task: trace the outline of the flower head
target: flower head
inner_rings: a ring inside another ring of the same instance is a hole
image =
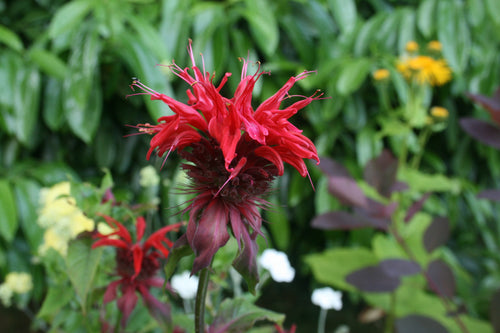
[[[97,233],[95,237],[99,239],[91,246],[95,248],[101,246],[109,246],[116,247],[116,274],[121,278],[109,284],[104,295],[104,304],[117,299],[118,286],[123,294],[117,301],[119,310],[123,313],[121,325],[125,326],[129,316],[135,307],[138,299],[136,292],[140,294],[145,304],[153,315],[159,319],[167,317],[169,313],[168,307],[152,296],[148,290],[152,287],[163,287],[164,279],[155,276],[160,266],[159,259],[167,257],[173,244],[170,240],[166,238],[166,233],[177,230],[181,224],[170,225],[157,230],[142,243],[146,225],[144,218],[140,217],[136,219],[136,242],[132,242],[132,237],[128,230],[119,222],[108,216],[104,216],[105,220],[114,231],[106,234]]]
[[[341,310],[342,306],[342,294],[340,291],[336,291],[329,287],[325,287],[323,288],[315,289],[313,292],[311,297],[312,303],[320,307],[325,310],[333,309],[337,310]]]
[[[398,70],[409,80],[414,80],[419,84],[429,84],[433,86],[441,86],[451,80],[451,70],[444,59],[435,59],[431,57],[423,55],[420,55],[400,60],[397,65]]]
[[[406,43],[405,48],[407,52],[413,53],[417,51],[418,51],[419,47],[418,43],[414,41],[410,41]]]
[[[42,189],[40,193],[40,201],[41,207],[37,223],[45,229],[44,238],[44,243],[40,246],[39,251],[42,255],[51,247],[65,257],[69,241],[81,233],[87,231],[93,231],[95,225],[93,220],[84,215],[80,209],[76,204],[76,200],[70,196],[70,182],[61,182],[49,188]]]
[[[429,51],[437,52],[441,52],[442,48],[442,46],[440,42],[435,40],[431,41],[426,45]]]
[[[0,299],[1,303],[5,306],[10,306],[12,297],[16,294],[23,294],[29,292],[33,288],[33,284],[31,275],[27,273],[23,272],[11,272],[6,275],[5,280],[0,286]]]
[[[256,274],[256,236],[261,233],[261,216],[258,208],[268,204],[261,198],[269,191],[272,180],[277,176],[283,175],[285,162],[297,169],[302,176],[309,175],[303,159],[319,160],[314,144],[289,122],[289,118],[314,100],[320,99],[321,94],[304,97],[281,110],[281,103],[291,97],[288,93],[296,82],[308,76],[311,72],[304,72],[288,80],[284,86],[255,109],[252,105],[252,94],[256,81],[264,74],[270,74],[259,69],[253,74],[248,73],[248,61],[244,59],[240,82],[232,98],[222,96],[220,91],[232,73],[226,73],[218,86],[214,85],[213,76],[196,65],[191,45],[187,48],[193,66],[183,69],[174,63],[170,66],[171,71],[190,85],[191,89],[187,90],[188,102],[185,104],[153,90],[136,79],[131,87],[139,88],[153,100],[161,100],[169,106],[175,115],[160,117],[156,125],[146,124],[138,125],[139,131],[152,135],[148,157],[154,152],[166,158],[175,149],[188,163],[183,166],[191,180],[190,191],[196,194],[189,207],[190,216],[186,237],[196,256],[193,267],[193,273],[209,265],[214,255],[229,240],[228,226],[238,242],[240,253],[233,264],[238,271]]]
[[[389,70],[385,69],[377,69],[373,74],[373,78],[377,81],[381,81],[387,79],[390,75],[390,74]]]
[[[291,266],[287,256],[284,252],[282,252],[272,249],[265,249],[259,259],[259,263],[263,267],[269,271],[273,280],[277,282],[290,282],[294,279],[295,273],[295,269]]]
[[[432,116],[439,119],[444,119],[448,118],[449,114],[449,112],[446,108],[438,106],[435,106],[431,108],[430,111],[431,116]]]
[[[183,273],[173,276],[171,280],[171,285],[174,290],[184,299],[192,299],[196,296],[198,285],[199,279],[195,276],[191,276],[188,271],[184,271]]]

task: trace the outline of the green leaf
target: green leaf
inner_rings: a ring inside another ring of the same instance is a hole
[[[33,68],[27,67],[19,71],[16,78],[18,86],[14,93],[14,105],[16,113],[16,118],[15,133],[18,139],[27,147],[33,147],[36,143],[38,138],[35,134],[35,130],[38,123],[38,117],[39,101],[41,86],[40,84],[41,80],[39,72]]]
[[[92,285],[93,281],[101,256],[102,248],[91,249],[92,240],[89,238],[81,238],[70,242],[66,258],[66,270],[71,282],[79,297],[79,301],[84,312],[86,311],[86,299]]]
[[[420,192],[449,192],[453,194],[458,194],[461,190],[461,184],[459,180],[455,179],[451,179],[441,174],[428,174],[408,168],[398,170],[398,179],[407,183],[412,190]]]
[[[379,28],[387,16],[388,15],[382,12],[377,14],[365,22],[359,30],[354,46],[354,53],[356,56],[360,56],[364,55],[366,51],[369,48],[370,44],[374,42],[374,38],[378,32]]]
[[[75,1],[71,1],[60,7],[53,17],[48,32],[50,37],[54,38],[61,34],[71,30],[80,25],[85,16],[88,14],[92,7],[94,1],[84,0],[77,0]]]
[[[403,50],[405,46],[408,41],[415,40],[415,27],[416,15],[414,10],[406,9],[401,11],[401,20],[399,30],[399,38],[398,49]]]
[[[170,250],[167,262],[164,267],[165,277],[168,281],[174,273],[177,267],[178,262],[184,257],[193,254],[191,247],[186,242],[177,246],[178,244]]]
[[[343,67],[340,74],[336,85],[337,89],[340,94],[345,96],[350,94],[359,88],[365,79],[369,72],[371,65],[371,61],[365,58],[358,58],[347,62]]]
[[[431,37],[435,30],[435,26],[436,18],[435,20],[436,13],[435,15],[436,9],[436,0],[425,0],[420,3],[418,8],[417,15],[417,25],[421,33],[427,38]]]
[[[267,320],[281,325],[284,322],[285,316],[281,314],[265,309],[259,307],[253,304],[255,300],[252,296],[242,297],[232,299],[227,299],[222,302],[213,323],[220,324],[215,326],[214,331],[218,331],[217,328],[221,329],[224,328],[224,332],[245,332],[254,326],[254,323],[259,320]]]
[[[280,205],[278,198],[274,195],[268,199],[272,206],[270,209],[265,212],[266,220],[269,222],[267,226],[271,234],[275,244],[278,249],[283,250],[287,249],[289,245],[290,237],[290,226],[287,217],[286,211],[282,205]]]
[[[495,23],[497,26],[500,25],[500,2],[496,0],[485,0],[487,8],[487,10],[489,13],[491,18]]]
[[[62,102],[63,82],[55,77],[48,77],[44,88],[43,103],[43,118],[46,124],[51,130],[55,131],[59,129],[65,120],[65,116],[63,107]]]
[[[9,184],[6,179],[0,179],[0,236],[8,243],[12,242],[15,234],[18,227],[18,219],[16,211],[16,207],[13,193]]]
[[[58,313],[60,309],[68,303],[74,295],[73,289],[66,286],[51,286],[48,290],[47,295],[44,300],[42,305],[37,315],[38,318],[50,319],[54,317]]]
[[[99,37],[96,33],[92,31],[83,35],[83,39],[77,39],[73,47],[72,54],[70,60],[70,74],[64,82],[64,106],[66,119],[73,133],[85,142],[90,143],[98,126],[102,109],[102,100],[97,67],[99,59],[100,45]]]
[[[19,52],[23,50],[23,45],[22,41],[17,34],[12,31],[6,27],[2,25],[0,25],[0,42],[1,42],[8,46],[12,49]]]
[[[66,65],[61,59],[51,52],[49,51],[38,48],[34,48],[28,53],[31,60],[39,66],[39,68],[47,74],[55,77],[59,79],[64,79],[68,72],[68,69]]]
[[[39,194],[41,186],[34,180],[27,178],[18,179],[16,178],[14,192],[17,205],[17,210],[20,222],[20,226],[32,250],[37,250],[42,241],[43,237],[43,230],[37,223],[38,214]]]
[[[357,15],[356,4],[354,0],[328,0],[328,4],[331,10],[336,22],[338,23],[340,29],[343,33],[347,33],[353,30],[356,25]]]
[[[250,25],[251,32],[256,42],[266,55],[270,56],[276,51],[279,40],[279,31],[277,22],[274,14],[275,12],[271,6],[272,2],[261,0],[245,0],[246,7],[245,16]]]
[[[377,257],[370,251],[363,248],[339,248],[335,249],[331,249],[319,254],[315,254],[306,256],[305,261],[311,268],[314,276],[318,282],[327,284],[344,290],[355,291],[357,289],[345,281],[345,278],[349,273],[367,266],[374,265],[377,263]]]
[[[360,166],[364,166],[371,159],[379,155],[383,148],[383,144],[381,140],[376,140],[376,134],[372,127],[364,127],[361,131],[357,133],[356,138],[356,150],[357,160]]]

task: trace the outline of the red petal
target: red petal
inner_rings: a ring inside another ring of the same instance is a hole
[[[143,237],[146,225],[144,218],[141,216],[136,219],[137,240],[138,241],[140,241],[142,238]]]

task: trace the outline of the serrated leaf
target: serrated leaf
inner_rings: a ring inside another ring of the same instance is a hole
[[[18,219],[17,215],[15,202],[13,193],[8,181],[5,179],[0,179],[0,236],[8,243],[12,242],[16,231],[18,227]]]
[[[8,46],[12,49],[19,52],[23,50],[23,45],[22,41],[17,34],[13,32],[13,31],[2,25],[0,25],[0,42],[1,42]]]
[[[40,48],[34,48],[28,53],[31,60],[43,71],[47,74],[51,76],[55,77],[59,79],[64,79],[68,72],[68,69],[65,63],[57,56],[51,52]]]
[[[52,39],[56,37],[61,33],[69,31],[78,26],[91,9],[94,2],[87,0],[75,0],[67,3],[60,7],[53,17],[48,30],[49,35]]]
[[[66,271],[71,282],[79,297],[79,301],[84,312],[86,311],[86,304],[87,296],[90,290],[101,256],[102,248],[91,249],[91,244],[92,242],[90,238],[81,238],[70,242],[66,258]]]
[[[341,70],[336,86],[337,89],[340,94],[345,96],[350,94],[359,88],[364,81],[369,72],[371,64],[370,60],[363,58],[358,58],[360,59],[355,59],[346,63]]]

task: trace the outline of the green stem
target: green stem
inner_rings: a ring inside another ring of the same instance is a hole
[[[205,303],[207,291],[209,280],[210,270],[209,272],[210,266],[201,270],[197,292],[195,304],[195,333],[204,333],[205,320],[204,319],[205,307]]]
[[[390,311],[388,314],[385,325],[385,333],[392,333],[394,328],[394,322],[396,306],[396,295],[395,291],[391,293],[390,302]]]
[[[326,319],[327,311],[329,310],[325,309],[321,308],[321,309],[318,321],[318,328],[317,332],[320,333],[325,333]]]
[[[417,155],[415,155],[412,161],[412,166],[414,169],[418,169],[422,157],[424,152],[424,148],[430,136],[431,132],[429,125],[428,127],[424,128],[421,133],[419,137],[418,143],[419,147],[419,151]]]

